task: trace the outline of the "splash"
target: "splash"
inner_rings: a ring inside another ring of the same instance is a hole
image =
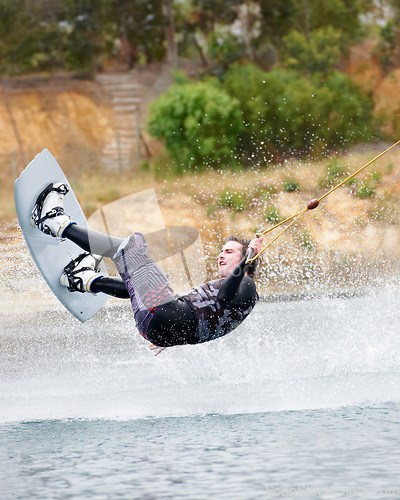
[[[355,298],[325,298],[303,301],[264,303],[233,333],[222,339],[201,345],[169,348],[155,359],[135,330],[129,308],[112,304],[94,319],[82,325],[60,310],[29,316],[3,325],[0,354],[0,422],[57,419],[131,419],[152,417],[247,413],[324,408],[335,408],[346,405],[361,405],[400,400],[400,362],[397,355],[400,347],[398,302],[400,293],[398,287],[389,287]]]

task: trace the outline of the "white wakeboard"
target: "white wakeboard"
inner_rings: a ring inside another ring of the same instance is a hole
[[[62,182],[67,184],[70,189],[64,200],[65,211],[79,226],[88,227],[87,221],[78,201],[58,163],[48,150],[45,149],[33,159],[15,182],[15,204],[20,226],[28,248],[34,261],[46,282],[59,300],[76,318],[83,322],[91,318],[102,308],[108,297],[101,293],[94,295],[76,292],[70,292],[67,288],[60,285],[59,280],[65,266],[84,251],[68,240],[61,241],[49,235],[45,234],[30,224],[31,213],[38,196],[47,185],[51,183]],[[107,275],[104,263],[101,264],[101,274]]]

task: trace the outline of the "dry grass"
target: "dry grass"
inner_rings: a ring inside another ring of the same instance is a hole
[[[321,196],[326,190],[323,186],[323,180],[326,175],[326,164],[331,160],[325,158],[320,161],[310,160],[289,160],[282,164],[239,171],[209,171],[199,174],[190,174],[177,178],[148,171],[131,172],[127,171],[121,172],[92,167],[79,170],[69,169],[67,164],[62,166],[87,216],[106,204],[128,195],[153,187],[163,200],[180,194],[194,199],[206,208],[213,204],[218,205],[218,194],[227,189],[246,194],[251,209],[251,198],[266,196],[273,190],[276,194],[285,191],[285,181],[290,180],[298,183],[300,194],[310,198]],[[399,171],[397,167],[400,163],[400,153],[396,150],[376,162],[358,177],[359,182],[370,177],[372,171],[380,173],[380,183],[388,192],[397,194],[400,190]],[[11,158],[6,158],[0,166],[0,219],[8,220],[16,218],[13,194],[13,175]],[[370,150],[364,149],[355,149],[339,157],[338,160],[348,172],[353,172],[372,158],[378,149]]]

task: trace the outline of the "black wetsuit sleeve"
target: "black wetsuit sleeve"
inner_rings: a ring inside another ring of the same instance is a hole
[[[217,296],[217,300],[221,302],[222,304],[231,305],[245,304],[253,301],[257,294],[255,284],[252,278],[245,276],[247,255],[230,274],[226,278],[223,282]]]

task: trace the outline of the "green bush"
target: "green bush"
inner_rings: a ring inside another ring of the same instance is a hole
[[[346,181],[345,185],[354,190],[354,188],[358,185],[359,181],[359,180],[354,177]]]
[[[372,113],[372,101],[345,75],[336,71],[331,72],[326,78],[316,75],[311,78],[303,76],[294,70],[275,68],[266,73],[252,64],[243,65],[233,64],[224,77],[224,87],[230,95],[239,100],[245,127],[241,135],[242,151],[263,158],[266,150],[270,153],[277,154],[307,152],[313,149],[331,149],[335,147],[370,138],[376,129]],[[259,148],[264,142],[263,151]]]
[[[219,194],[219,206],[226,208],[232,208],[236,211],[242,211],[246,209],[248,204],[247,201],[247,197],[245,193],[239,191],[235,191],[230,189],[227,189]]]
[[[148,127],[149,131],[155,138],[164,139],[166,147],[176,163],[176,172],[181,173],[188,169],[204,170],[208,166],[223,166],[235,163],[235,155],[237,151],[238,137],[243,128],[242,118],[238,100],[230,96],[220,88],[217,82],[211,81],[176,84],[152,103],[149,114]]]
[[[326,82],[320,82],[320,87],[317,93],[318,105],[319,108],[318,115],[324,119],[324,125],[321,134],[329,149],[331,149],[337,146],[343,146],[356,142],[370,139],[377,132],[377,123],[373,116],[373,103],[348,76],[338,71],[334,71],[326,78]]]
[[[209,33],[207,41],[207,53],[209,58],[212,59],[212,64],[214,72],[219,66],[222,70],[224,69],[244,55],[244,48],[238,41],[237,37],[228,31],[223,31],[221,32],[216,31]]]
[[[367,184],[365,184],[357,190],[356,194],[359,199],[365,199],[371,197],[375,194],[375,188]]]
[[[307,232],[306,230],[301,233],[300,238],[300,243],[301,247],[302,247],[309,251],[314,251],[316,246],[315,242],[314,241],[308,231]]]
[[[300,186],[299,182],[293,179],[285,179],[283,182],[283,187],[284,191],[289,193],[292,192],[300,191]]]
[[[346,174],[346,169],[343,165],[339,163],[336,157],[334,157],[325,165],[325,175],[320,181],[320,185],[324,187],[330,188],[341,182]],[[351,186],[355,183],[350,183]]]
[[[370,177],[371,175],[371,180],[377,183],[379,183],[381,181],[381,177],[382,177],[381,173],[375,170],[373,172],[372,170]]]
[[[275,224],[281,221],[282,220],[280,215],[278,211],[275,207],[267,207],[265,210],[264,217],[265,215],[265,220],[271,223]]]

